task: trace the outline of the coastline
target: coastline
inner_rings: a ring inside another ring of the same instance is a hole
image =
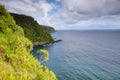
[[[54,41],[50,41],[38,42],[33,43],[34,46],[45,46],[56,43],[63,41],[61,40],[52,40]]]

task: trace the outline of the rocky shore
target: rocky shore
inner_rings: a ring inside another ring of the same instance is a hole
[[[51,41],[41,42],[36,42],[35,41],[34,46],[39,46],[37,45],[41,46],[45,46],[56,43],[63,41],[61,40],[53,40],[55,41]]]

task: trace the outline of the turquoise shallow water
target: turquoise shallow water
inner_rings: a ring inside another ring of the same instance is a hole
[[[56,43],[50,46],[43,47],[39,46],[35,46],[33,51],[33,55],[39,60],[40,60],[40,56],[37,52],[38,49],[43,48],[47,49],[48,50],[50,55],[49,60],[49,61],[44,63],[44,65],[47,65],[50,69],[54,71],[59,79],[60,80],[120,80],[120,31],[118,30],[111,31],[113,30],[108,31],[104,30],[105,31],[59,31],[53,34],[54,37],[58,39],[62,39],[64,41],[57,43]]]

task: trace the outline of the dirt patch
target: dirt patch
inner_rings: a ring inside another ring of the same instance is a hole
[[[4,51],[2,50],[0,50],[0,57],[3,55]]]

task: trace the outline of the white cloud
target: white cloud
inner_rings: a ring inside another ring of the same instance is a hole
[[[83,26],[85,26],[85,28],[87,28],[86,26],[97,25],[97,23],[99,23],[98,25],[104,26],[105,25],[111,25],[116,26],[120,25],[120,24],[117,25],[118,20],[119,22],[120,16],[120,0],[55,0],[57,1],[53,3],[49,3],[45,0],[0,0],[0,3],[4,4],[9,11],[13,12],[20,13],[32,16],[40,23],[48,25],[52,25],[56,27],[57,29],[61,29],[65,27],[67,28],[75,28],[73,27],[71,26],[78,26],[76,28],[84,28]],[[49,12],[53,10],[54,9],[58,9],[56,13],[51,16],[48,15]],[[112,20],[117,20],[117,22],[112,22]],[[106,22],[101,22],[104,21]],[[58,4],[60,5],[57,5]]]
[[[112,18],[113,20],[117,18],[115,16],[119,17],[120,19],[120,1],[118,0],[61,0],[62,7],[58,12],[58,13],[53,16],[52,15],[52,20],[55,24],[56,26],[63,25],[69,26],[73,25],[77,26],[75,25],[79,25],[79,27],[82,26],[86,26],[85,24],[91,25],[87,22],[91,22],[92,24],[96,19],[97,18],[104,18],[103,20],[107,18],[106,23],[107,24],[112,24],[108,19],[108,18]],[[103,23],[102,21],[101,23],[99,19],[100,24],[104,24]],[[118,23],[113,23],[116,24]],[[94,21],[92,22],[90,21]]]
[[[54,5],[52,4],[47,3],[47,1],[45,0],[35,0],[37,1],[29,0],[0,0],[0,4],[1,2],[4,6],[5,5],[6,8],[11,12],[19,13],[20,14],[24,14],[32,16],[41,23],[42,22],[44,24],[50,25],[50,20],[49,22],[50,19],[48,15],[48,12],[52,10],[54,7]]]

